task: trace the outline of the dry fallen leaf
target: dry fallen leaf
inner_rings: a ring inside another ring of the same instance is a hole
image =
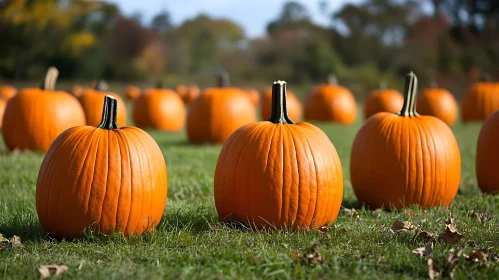
[[[342,208],[342,211],[345,216],[354,217],[359,217],[359,213],[354,209]]]
[[[488,250],[480,249],[481,250],[472,251],[469,255],[465,255],[465,259],[468,261],[470,261],[482,264],[486,266],[487,267],[489,266],[488,259]]]
[[[431,241],[435,240],[435,234],[425,231],[417,229],[414,237],[422,239],[426,241]]]
[[[23,247],[22,243],[21,242],[21,238],[15,235],[9,239],[10,244],[12,248],[16,248]]]
[[[0,242],[8,242],[10,241],[6,238],[0,233]]]
[[[300,254],[296,252],[292,252],[291,255],[291,259],[296,263],[302,265],[306,265],[310,267],[314,267],[318,265],[320,265],[324,263],[324,261],[322,257],[317,250],[318,243],[314,243],[311,247],[305,250],[303,254],[300,255]]]
[[[412,222],[396,220],[393,224],[390,230],[391,232],[396,233],[405,232],[409,230],[411,230],[415,227],[410,223]]]
[[[433,249],[433,243],[431,243],[425,247],[422,247],[414,249],[412,252],[414,254],[421,257],[429,256],[432,253]]]
[[[468,217],[472,219],[476,219],[480,222],[490,221],[491,219],[491,217],[489,215],[481,213],[476,212],[475,210],[472,210],[468,212]]]
[[[414,212],[410,210],[405,209],[407,210],[403,211],[406,212],[404,213],[411,217],[414,217],[416,215],[415,212]]]
[[[385,214],[387,212],[383,211],[385,210],[381,208],[379,208],[375,209],[374,211],[372,211],[371,215],[374,217],[379,217]]]
[[[457,232],[457,231],[452,224],[448,224],[447,223],[445,232],[439,234],[438,238],[444,240],[444,242],[448,244],[453,245],[459,242],[460,239],[464,238],[464,235],[461,234]]]
[[[41,265],[38,269],[40,273],[40,280],[46,279],[51,277],[53,276],[57,276],[62,274],[68,270],[67,266],[63,264],[54,264],[52,265]]]
[[[457,266],[458,266],[460,258],[463,254],[464,249],[465,251],[466,246],[457,250],[451,249],[449,254],[447,258],[447,262],[443,272],[442,275],[445,277],[449,277],[454,280],[454,271]]]
[[[427,262],[428,266],[428,270],[429,278],[432,280],[436,279],[440,277],[440,268],[438,264],[431,258],[428,258]]]

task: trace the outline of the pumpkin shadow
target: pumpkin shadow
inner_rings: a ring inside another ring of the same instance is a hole
[[[21,242],[28,241],[39,241],[45,239],[48,235],[42,228],[38,221],[28,220],[30,221],[17,221],[20,223],[12,224],[5,224],[1,226],[0,233],[6,238],[10,238],[15,235],[21,238]]]
[[[369,209],[367,206],[360,202],[355,198],[356,199],[353,199],[343,200],[342,204],[342,208],[343,207],[350,209],[354,209],[359,210],[363,208]]]
[[[177,209],[174,211],[168,211],[163,217],[158,226],[158,229],[170,232],[174,231],[179,232],[188,232],[194,234],[206,233],[208,231],[213,231],[220,223],[218,216],[216,213],[209,212],[201,210],[195,209],[197,211],[185,211],[181,209]]]

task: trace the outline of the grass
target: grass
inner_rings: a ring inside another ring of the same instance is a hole
[[[156,231],[127,240],[119,235],[101,237],[90,234],[77,241],[60,241],[49,238],[39,225],[35,208],[35,189],[38,170],[44,154],[33,152],[20,152],[10,153],[0,143],[0,233],[7,237],[21,236],[23,247],[0,250],[0,279],[33,279],[39,277],[37,269],[40,264],[65,263],[69,268],[62,278],[93,279],[170,279],[272,278],[285,279],[295,278],[350,279],[409,279],[428,278],[428,269],[425,259],[413,255],[411,251],[428,243],[412,237],[415,233],[393,234],[388,230],[396,219],[411,221],[416,226],[437,234],[445,229],[445,221],[450,210],[454,214],[456,228],[467,237],[455,245],[446,245],[438,240],[431,256],[442,265],[451,248],[459,248],[472,239],[478,248],[499,248],[499,196],[482,195],[477,187],[474,167],[475,147],[480,125],[457,125],[453,129],[459,143],[462,155],[462,179],[459,194],[450,208],[425,210],[411,208],[405,211],[376,213],[364,209],[358,204],[349,181],[349,156],[353,139],[361,124],[360,119],[354,126],[320,125],[337,149],[343,166],[345,181],[344,207],[357,209],[359,217],[351,217],[341,212],[335,224],[325,232],[316,230],[308,231],[266,233],[246,231],[229,227],[220,222],[214,207],[213,190],[213,179],[216,162],[221,149],[220,145],[192,146],[187,144],[185,133],[171,134],[149,131],[159,144],[167,163],[169,182],[168,202],[162,221]],[[499,278],[499,263],[487,267],[462,260],[454,273],[457,279]],[[291,257],[292,252],[301,253],[315,243],[319,244],[317,248],[325,263],[315,267],[295,263]],[[468,216],[470,209],[490,216],[491,221],[481,222]],[[466,252],[472,251],[470,245]]]

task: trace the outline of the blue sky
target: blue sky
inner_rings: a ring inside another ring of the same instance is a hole
[[[118,4],[123,12],[128,15],[138,12],[142,13],[144,21],[149,21],[155,14],[164,9],[170,12],[173,20],[174,24],[178,24],[185,20],[193,17],[202,12],[211,16],[228,18],[236,22],[244,28],[247,36],[254,37],[264,35],[267,23],[275,18],[280,12],[283,5],[288,0],[107,0],[111,2]],[[313,20],[319,24],[326,25],[330,25],[330,21],[324,14],[319,11],[319,0],[294,0],[303,4],[313,16]],[[327,0],[331,10],[336,10],[346,3],[359,3],[363,0]]]

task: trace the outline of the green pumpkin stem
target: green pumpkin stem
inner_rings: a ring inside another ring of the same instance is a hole
[[[117,119],[117,100],[113,97],[109,95],[105,95],[104,103],[101,123],[98,126],[98,128],[111,130],[113,129],[117,129],[119,128],[116,121]]]
[[[217,76],[217,87],[229,87],[230,85],[230,77],[228,72],[226,71],[225,71],[221,73]]]
[[[336,76],[333,74],[329,74],[326,79],[326,84],[331,85],[338,85],[338,81]]]
[[[98,80],[95,85],[95,90],[100,91],[108,91],[109,87],[108,83],[103,80]]]
[[[404,97],[404,101],[403,106],[401,112],[398,113],[398,115],[408,117],[416,116],[420,115],[416,112],[416,107],[417,85],[417,77],[412,71],[406,75],[405,82]]]
[[[50,91],[54,91],[57,78],[59,74],[57,68],[53,67],[49,67],[49,68],[46,73],[44,80],[41,86],[39,87],[43,90]]]
[[[286,98],[286,81],[278,81],[274,83],[272,89],[272,108],[271,117],[267,120],[275,124],[279,123],[283,123],[294,124],[294,122],[289,118],[287,109]]]

